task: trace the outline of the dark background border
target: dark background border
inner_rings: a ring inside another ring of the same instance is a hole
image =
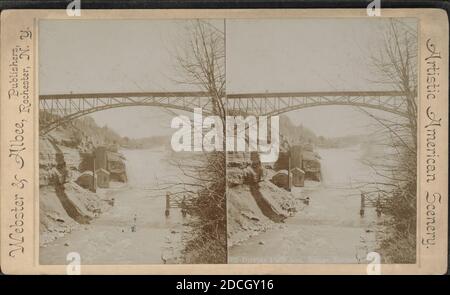
[[[333,295],[341,291],[348,292],[355,291],[360,294],[374,293],[381,294],[388,292],[403,293],[409,292],[426,293],[437,293],[444,292],[449,286],[449,268],[446,276],[434,277],[377,276],[352,276],[348,277],[340,276],[235,276],[167,276],[117,276],[113,277],[99,276],[81,276],[77,277],[61,276],[56,277],[46,276],[14,276],[0,275],[0,288],[5,295],[7,291],[24,291],[27,286],[33,288],[33,292],[42,291],[48,293],[53,290],[59,293],[75,293],[79,294],[97,292],[104,293],[110,289],[125,293],[157,294],[161,293],[198,294],[203,293],[185,291],[177,292],[176,283],[184,279],[192,281],[209,281],[213,283],[219,283],[221,279],[237,279],[273,280],[275,286],[273,290],[236,290],[232,291],[214,290],[202,294],[225,294],[231,293],[252,294],[272,294],[282,292],[286,294],[296,294],[321,293],[329,290]],[[216,0],[157,0],[153,1],[137,0],[99,0],[81,0],[81,9],[227,9],[257,8],[262,9],[285,8],[366,8],[371,1],[337,0],[295,0],[273,1],[251,0],[242,1]],[[65,9],[72,0],[0,0],[0,10],[11,9]],[[449,1],[381,0],[381,8],[439,8],[445,10],[449,15],[450,9]],[[88,282],[89,288],[83,285]]]
[[[220,0],[123,0],[81,0],[81,9],[88,9],[164,9],[199,8],[222,9],[261,8],[365,8],[372,1],[342,0],[281,0],[277,1],[251,0],[240,1]],[[7,9],[65,9],[70,0],[0,0],[0,10]],[[441,8],[449,12],[449,2],[444,0],[439,1],[400,0],[381,0],[381,8]]]

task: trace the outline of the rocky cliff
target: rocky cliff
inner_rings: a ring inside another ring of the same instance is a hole
[[[270,176],[274,173],[268,169],[263,168],[258,161],[254,161],[244,155],[239,156],[233,155],[227,163],[227,208],[228,224],[227,228],[228,236],[228,246],[230,247],[281,223],[288,217],[293,215],[303,203],[296,196],[270,182]]]
[[[82,171],[82,164],[85,160],[86,151],[98,144],[109,144],[115,140],[116,136],[107,136],[112,132],[96,126],[91,118],[83,120],[78,120],[69,125],[57,128],[46,135],[41,136],[39,140],[39,188],[40,210],[40,245],[43,246],[80,226],[89,222],[112,205],[112,201],[106,195],[105,191],[99,190],[95,193],[79,186],[75,181]]]

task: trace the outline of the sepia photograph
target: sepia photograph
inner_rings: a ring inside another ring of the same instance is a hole
[[[227,163],[228,251],[229,263],[367,263],[367,254],[378,252],[383,263],[416,263],[416,250],[417,80],[417,19],[380,18],[329,19],[308,19],[227,20],[227,93],[229,112],[249,114],[257,116],[279,116],[279,156],[268,162],[261,161],[257,152],[239,152],[230,154]]]
[[[174,149],[171,143],[176,128],[191,123],[194,109],[202,109],[207,113],[221,115],[224,111],[225,93],[224,20],[130,21],[44,21],[40,22],[39,65],[40,83],[39,106],[39,164],[40,264],[65,264],[68,253],[77,252],[86,264],[131,264],[226,263],[225,160],[223,152],[209,152]]]
[[[82,10],[79,16],[73,10],[13,10],[1,13],[1,153],[1,270],[8,274],[124,274],[191,275],[380,274],[441,274],[447,269],[448,217],[448,15],[440,9],[382,9],[382,15],[371,15],[367,9],[265,9]],[[197,282],[198,290],[218,289],[219,283]],[[182,280],[179,287],[185,291],[195,284],[192,280]],[[224,288],[236,282],[232,280],[223,282]]]

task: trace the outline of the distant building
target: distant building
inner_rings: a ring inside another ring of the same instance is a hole
[[[272,182],[273,183],[279,187],[289,190],[289,178],[287,170],[280,170],[274,175],[273,176],[271,180]]]
[[[125,165],[124,158],[118,153],[107,151],[107,166],[106,171],[107,169],[110,173],[110,179],[116,181],[123,182],[127,182],[126,168]]]
[[[96,181],[92,172],[93,171],[84,171],[77,179],[75,182],[82,187],[86,189],[88,189],[92,191],[95,191]]]
[[[319,162],[320,157],[318,155],[311,151],[305,150],[303,153],[303,164],[302,169],[305,173],[305,178],[308,179],[318,181],[322,180],[321,179],[321,169],[320,160]]]
[[[285,170],[289,169],[290,154],[289,151],[282,148],[280,148],[280,149],[277,161],[274,164],[274,170],[276,171]]]
[[[109,188],[110,177],[110,173],[105,169],[101,168],[97,170],[96,169],[97,186],[101,188]]]
[[[109,181],[127,182],[126,168],[123,156],[119,153],[115,151],[111,151],[111,149],[117,150],[117,146],[112,146],[108,148],[104,146],[100,146],[95,149],[95,170],[102,169],[106,170],[109,174]]]
[[[303,156],[302,155],[303,150],[301,146],[302,145],[293,145],[292,147],[291,145],[290,152],[291,159],[290,168],[292,169],[296,167],[301,169],[302,167]]]
[[[107,169],[107,151],[106,147],[102,146],[100,146],[96,148],[94,154],[95,152],[95,169],[101,169],[99,168]]]
[[[302,169],[296,167],[291,170],[292,178],[292,185],[298,187],[304,187],[305,173]]]

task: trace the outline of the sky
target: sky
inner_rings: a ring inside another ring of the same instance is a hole
[[[227,93],[258,92],[335,91],[388,90],[383,86],[373,84],[373,71],[368,57],[378,52],[382,43],[383,22],[378,18],[331,19],[308,18],[304,19],[236,20],[227,23],[227,66]],[[322,106],[289,112],[286,115],[296,124],[303,124],[319,135],[327,137],[335,137],[367,133],[369,128],[376,128],[376,123],[360,110],[347,106]],[[408,22],[415,26],[415,19],[409,19]],[[379,115],[379,111],[370,111]]]
[[[367,57],[380,47],[380,18],[342,19],[306,19],[230,20],[226,21],[226,72],[228,93],[284,91],[381,90],[368,80],[372,77]],[[40,94],[100,92],[169,91],[196,90],[175,82],[180,78],[174,57],[185,41],[184,34],[189,21],[157,20],[77,20],[69,21],[45,20],[40,23],[39,42]],[[106,125],[122,135],[135,138],[156,135],[172,134],[174,130],[170,129],[170,122],[173,115],[153,107],[126,107],[97,112],[91,115],[101,127]],[[333,137],[365,133],[371,123],[367,116],[350,107],[330,106],[304,109],[287,113],[295,124],[304,124],[318,135]],[[212,21],[216,26],[221,27],[223,20]]]
[[[183,41],[188,21],[158,20],[130,20],[113,21],[109,20],[69,21],[44,20],[40,25],[39,38],[40,94],[104,92],[146,92],[196,90],[174,81],[181,80],[173,60]],[[100,126],[106,125],[122,135],[134,138],[171,134],[175,131],[169,127],[173,115],[154,107],[125,107],[96,112],[91,115]],[[211,22],[219,26],[223,24],[222,20]]]

